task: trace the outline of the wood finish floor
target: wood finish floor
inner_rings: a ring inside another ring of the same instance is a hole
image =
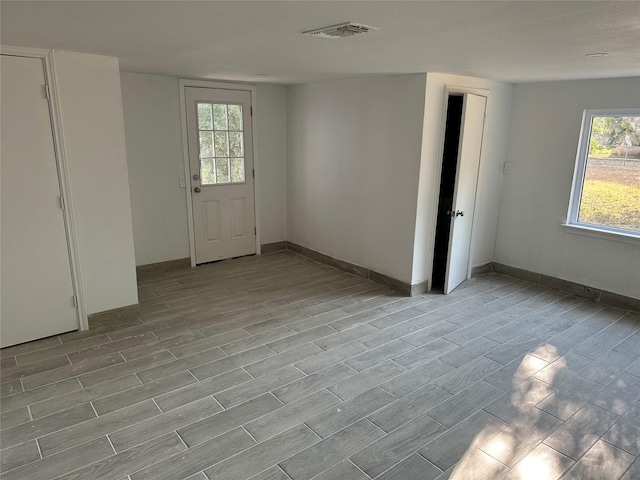
[[[66,334],[2,350],[1,436],[2,480],[31,479],[303,480],[550,479],[640,479],[640,314],[597,305],[564,293],[492,273],[466,282],[448,296],[427,294],[406,299],[383,287],[288,252],[235,260],[138,279],[142,313],[135,323]]]

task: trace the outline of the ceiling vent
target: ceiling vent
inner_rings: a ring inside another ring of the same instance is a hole
[[[378,28],[356,23],[349,22],[335,25],[312,30],[303,32],[302,33],[306,35],[316,36],[315,37],[332,39],[341,38],[352,36],[357,34],[369,32],[371,30],[379,30]]]

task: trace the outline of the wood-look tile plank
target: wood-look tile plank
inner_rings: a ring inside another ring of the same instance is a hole
[[[176,454],[130,475],[131,480],[174,480],[178,478],[184,478],[197,473],[212,465],[251,447],[256,442],[241,428],[236,428],[228,432],[220,435],[196,446],[192,446],[188,450]]]
[[[412,421],[424,413],[452,396],[452,395],[432,384],[428,384],[397,400],[367,417],[371,421],[383,430],[388,433],[408,422]]]
[[[484,379],[488,383],[506,391],[510,390],[520,383],[526,381],[540,370],[548,365],[547,362],[533,355],[524,355],[526,356],[514,360]]]
[[[187,404],[247,382],[254,378],[242,369],[237,369],[204,380],[170,392],[159,396],[154,399],[157,405],[165,412]]]
[[[226,432],[231,430],[237,426],[247,423],[259,417],[279,408],[284,405],[271,394],[264,394],[259,397],[223,411],[214,415],[193,423],[185,427],[178,429],[178,433],[189,448],[202,443]]]
[[[44,361],[50,358],[57,356],[70,354],[81,350],[108,343],[111,343],[111,339],[105,334],[90,337],[77,341],[61,344],[45,349],[22,354],[16,356],[16,360],[19,366],[23,366]]]
[[[90,404],[84,404],[63,411],[4,430],[0,434],[0,444],[5,448],[20,444],[25,442],[57,431],[88,420],[97,417]]]
[[[433,325],[428,326],[417,331],[409,334],[402,337],[402,340],[416,347],[429,343],[441,338],[446,335],[456,331],[460,328],[460,326],[446,321],[441,321]]]
[[[245,428],[259,443],[313,417],[328,409],[333,409],[338,404],[342,405],[340,401],[337,397],[326,390],[322,390],[318,392],[286,405],[244,425]]]
[[[2,450],[2,458],[0,466],[0,472],[4,473],[36,461],[41,459],[36,440],[31,440],[24,443],[7,448]]]
[[[155,438],[130,449],[89,465],[59,478],[59,480],[75,480],[88,479],[97,480],[118,478],[159,462],[170,456],[185,451],[186,447],[175,432],[172,432]]]
[[[218,403],[211,397],[206,397],[170,411],[138,422],[109,434],[109,438],[117,452],[121,452],[139,444],[147,441],[164,434],[181,428],[219,413],[222,409]]]
[[[250,337],[248,333],[241,329],[235,329],[216,335],[207,337],[203,339],[181,345],[168,349],[178,358],[182,358],[186,357],[234,342],[240,341],[243,339],[247,339]],[[237,353],[242,350],[234,352],[229,352],[223,348],[222,350],[229,354]],[[257,344],[254,346],[258,346],[261,344]]]
[[[44,374],[52,370],[69,365],[71,363],[67,355],[61,355],[50,358],[34,363],[2,370],[2,377],[0,380],[3,386],[8,383],[17,382],[16,388],[12,389],[8,392],[5,392],[3,387],[3,396],[10,394],[17,393],[17,391],[22,391],[22,387],[20,384],[20,379],[26,380],[30,377],[44,372]],[[29,388],[33,387],[25,387]]]
[[[420,449],[418,453],[442,470],[447,470],[457,463],[466,452],[476,448],[502,430],[506,424],[495,417],[481,410],[466,419]]]
[[[3,359],[19,355],[46,349],[61,345],[61,341],[59,336],[52,336],[46,338],[13,346],[2,348],[0,351],[0,357]]]
[[[300,361],[322,351],[321,349],[313,344],[308,343],[287,351],[274,355],[257,362],[250,364],[245,367],[246,371],[255,377],[259,377],[277,369]]]
[[[417,348],[416,348],[394,358],[395,362],[404,367],[411,369],[435,359],[459,347],[458,345],[442,338],[438,338]]]
[[[336,347],[330,350],[317,353],[294,364],[295,367],[307,374],[310,374],[350,358],[365,351],[367,349],[361,343],[353,341]]]
[[[238,353],[260,346],[265,345],[269,343],[295,334],[294,331],[287,327],[280,327],[258,335],[250,335],[229,343],[224,344],[221,348],[227,355],[232,355]]]
[[[107,355],[96,358],[89,358],[75,364],[69,364],[68,360],[60,367],[23,378],[23,383],[26,389],[32,389],[80,375],[114,365],[122,363],[125,361],[120,352],[115,354]]]
[[[443,472],[421,456],[416,453],[414,453],[378,477],[379,480],[401,480],[419,478],[422,480],[434,480]]]
[[[188,372],[181,372],[176,374],[154,381],[103,397],[92,402],[95,409],[99,416],[118,410],[145,400],[174,390],[195,383],[196,379]]]
[[[28,464],[24,466],[8,472],[1,477],[4,480],[47,479],[57,478],[62,475],[108,457],[115,453],[106,437],[101,437],[89,442],[85,443],[69,449],[58,454]]]
[[[589,364],[578,373],[582,376],[603,385],[607,385],[613,381],[621,372],[626,370],[630,373],[635,374],[630,368],[634,361],[634,358],[616,351],[612,350],[601,357],[596,361]],[[635,375],[640,377],[640,371]],[[638,364],[640,367],[640,360]]]
[[[496,348],[501,344],[485,337],[481,337],[470,342],[456,350],[454,350],[440,357],[439,360],[457,368],[471,362]]]
[[[454,367],[444,363],[438,359],[436,359],[412,369],[396,377],[381,384],[382,388],[398,398],[408,394],[422,386],[427,384],[454,370]]]
[[[293,389],[299,379],[306,378],[301,372],[292,366],[287,366],[258,378],[215,394],[214,396],[218,402],[226,408],[239,404],[270,391],[279,391],[283,385],[288,384],[292,386],[288,388]]]
[[[459,393],[502,367],[502,365],[485,357],[481,357],[475,361],[464,365],[451,372],[446,374],[434,381],[435,385],[452,394]]]
[[[503,394],[491,403],[484,407],[485,411],[508,423],[512,423],[533,408],[548,396],[558,390],[547,383],[531,378],[526,381],[520,382],[515,385],[513,389]]]
[[[596,442],[613,424],[619,417],[612,413],[590,404],[587,404],[566,421],[562,426],[544,440],[544,443],[559,452],[575,460],[579,459],[583,454],[593,446]]]
[[[322,325],[315,328],[301,332],[267,344],[268,347],[279,353],[285,352],[305,343],[312,342],[320,338],[326,337],[336,332],[335,330],[330,327],[325,325]]]
[[[0,430],[3,430],[31,421],[32,419],[29,412],[28,407],[22,407],[14,410],[4,411],[4,407],[0,417]]]
[[[421,416],[398,428],[351,456],[350,460],[373,479],[437,437],[447,429],[426,416]]]
[[[392,361],[389,360],[354,375],[329,387],[330,391],[335,394],[343,400],[348,400],[406,371],[406,369]]]
[[[329,350],[344,344],[350,343],[355,340],[358,340],[366,336],[380,332],[381,331],[365,323],[366,324],[356,325],[351,328],[341,330],[340,332],[315,341],[314,344],[325,350]]]
[[[79,390],[83,387],[76,378],[72,378],[54,384],[50,384],[36,389],[27,391],[2,398],[2,406],[3,410],[10,410],[29,405],[41,401],[50,399],[75,391]]]
[[[344,460],[333,467],[327,470],[314,478],[314,480],[367,480],[371,479],[352,463],[348,460]],[[289,476],[283,478],[289,479]]]
[[[167,351],[162,351],[157,353],[131,361],[116,364],[98,370],[94,370],[83,374],[78,377],[83,386],[86,387],[127,375],[145,370],[167,363],[174,361],[176,358]]]
[[[168,376],[206,365],[224,358],[229,358],[220,348],[214,348],[209,350],[168,362],[161,365],[137,372],[138,377],[145,383],[153,382]],[[265,355],[270,352],[264,352]]]
[[[38,439],[42,455],[46,457],[82,443],[87,442],[135,423],[145,420],[161,413],[157,407],[152,401],[148,400],[114,412],[101,416],[64,428],[59,428],[45,436],[42,436]]]
[[[279,467],[275,466],[268,469],[250,478],[250,480],[291,480]],[[203,474],[203,480],[208,480],[205,474]],[[347,478],[343,480],[348,480]]]
[[[357,371],[362,371],[381,363],[386,360],[395,357],[413,349],[412,345],[407,344],[401,340],[394,340],[378,347],[374,348],[360,354],[346,361],[345,364]]]
[[[250,478],[256,474],[278,463],[317,442],[318,438],[306,425],[299,425],[256,445],[237,455],[206,469],[205,473],[210,480],[221,480],[232,479],[241,480]]]
[[[618,415],[622,415],[632,408],[633,404],[640,396],[640,378],[625,372],[624,372],[612,382],[601,390],[590,402],[596,405],[608,410]],[[595,386],[591,390],[598,390]]]
[[[558,390],[547,397],[537,405],[539,408],[562,420],[566,420],[581,408],[602,390],[601,385],[576,375],[562,385]],[[606,405],[609,402],[601,402]]]
[[[429,410],[427,413],[432,419],[449,428],[455,425],[467,417],[485,406],[502,394],[503,392],[495,387],[482,381],[481,381],[471,387],[454,395],[437,406]]]
[[[280,463],[283,470],[294,480],[313,477],[359,451],[363,448],[384,435],[382,431],[366,420],[361,420],[349,426],[313,445],[301,451],[295,455]]]
[[[141,385],[140,381],[135,375],[131,374],[130,375],[101,383],[82,389],[78,391],[74,390],[67,394],[44,400],[30,405],[30,410],[34,419],[40,418],[76,405],[78,405],[98,400],[106,396]]]
[[[376,387],[326,410],[310,419],[305,422],[311,429],[321,437],[325,438],[337,432],[346,426],[364,418],[368,415],[376,411],[395,400],[393,396],[381,389]]]
[[[251,364],[257,362],[264,361],[269,357],[277,355],[272,350],[265,346],[261,346],[214,361],[200,365],[190,370],[193,375],[200,381],[204,379],[219,375]],[[155,371],[153,375],[158,375]]]
[[[533,468],[537,467],[539,472],[538,475],[549,480],[558,480],[575,462],[568,457],[543,444],[541,444],[533,450],[518,463],[509,470],[506,475],[500,477],[500,480],[520,480],[532,474]]]
[[[568,471],[564,478],[568,480],[582,480],[587,479],[610,480],[618,479],[636,459],[635,457],[601,440],[600,440]]]
[[[537,408],[533,408],[507,426],[503,430],[486,442],[479,445],[481,449],[503,464],[512,467],[530,452],[546,437],[563,424],[559,419]]]

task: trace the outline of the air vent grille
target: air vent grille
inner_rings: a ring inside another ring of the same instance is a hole
[[[301,33],[322,38],[334,39],[347,37],[362,33],[366,33],[372,30],[378,30],[378,28],[356,23],[349,22],[307,31]]]

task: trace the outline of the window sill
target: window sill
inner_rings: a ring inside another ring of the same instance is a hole
[[[640,245],[640,234],[636,234],[619,232],[603,229],[593,226],[589,226],[570,224],[562,224],[563,228],[569,233],[612,241],[636,245]]]

